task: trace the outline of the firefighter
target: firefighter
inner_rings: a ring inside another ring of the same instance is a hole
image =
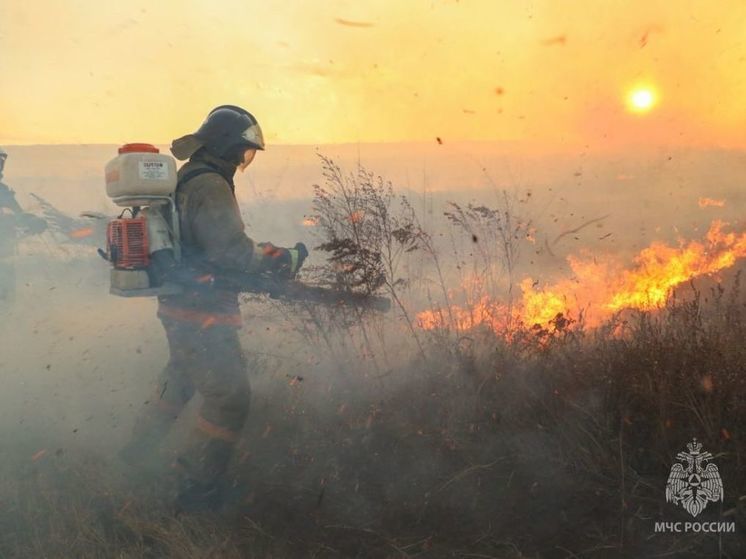
[[[15,198],[15,193],[2,181],[4,174],[4,169],[8,153],[0,146],[0,302],[11,303],[15,295],[15,266],[14,261],[17,241],[19,234],[24,235],[38,234],[46,230],[47,225],[44,219],[24,211]]]
[[[246,362],[237,332],[242,326],[237,289],[210,287],[212,280],[224,274],[246,274],[268,272],[284,278],[293,278],[308,254],[301,242],[291,249],[276,247],[270,243],[256,243],[246,235],[235,196],[234,174],[250,165],[258,150],[264,150],[264,140],[258,122],[248,111],[236,106],[222,106],[212,110],[196,133],[174,140],[170,149],[178,160],[190,160],[179,169],[176,199],[179,213],[183,264],[197,278],[204,278],[206,287],[176,295],[159,297],[158,315],[166,331],[171,358],[157,381],[156,391],[136,423],[131,440],[119,454],[129,464],[158,461],[158,446],[183,408],[197,391],[203,396],[203,402],[191,437],[175,463],[180,479],[176,502],[177,510],[216,509],[221,506],[225,488],[224,474],[249,411],[250,393]]]

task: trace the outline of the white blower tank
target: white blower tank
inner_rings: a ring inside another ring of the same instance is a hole
[[[158,149],[154,145],[138,143],[140,144],[127,144],[119,148],[118,155],[106,165],[105,172],[107,194],[114,203],[122,207],[147,206],[159,203],[152,197],[158,197],[162,198],[173,194],[177,184],[177,171],[174,159],[167,155],[160,154]]]

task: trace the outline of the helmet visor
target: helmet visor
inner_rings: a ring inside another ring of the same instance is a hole
[[[260,150],[264,150],[265,146],[262,131],[258,124],[253,124],[244,130],[241,136],[245,140],[253,147]]]

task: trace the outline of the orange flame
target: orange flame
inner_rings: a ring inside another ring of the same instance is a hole
[[[347,219],[352,223],[358,223],[362,222],[365,216],[365,212],[362,210],[358,210],[354,211],[349,215]]]
[[[699,208],[702,208],[710,206],[715,207],[725,207],[725,200],[718,200],[704,197],[700,197],[698,201]]]
[[[502,331],[508,323],[508,308],[485,294],[477,303],[470,307],[465,307],[452,306],[450,311],[440,310],[434,310],[418,313],[417,320],[421,328],[428,330],[447,328],[452,318],[452,327],[459,331],[467,331],[483,325],[497,332]]]
[[[642,251],[635,260],[636,269],[625,272],[620,279],[621,284],[610,300],[606,302],[606,308],[614,311],[626,308],[650,309],[664,304],[674,287],[693,278],[714,273],[734,265],[737,259],[746,257],[746,234],[722,233],[723,222],[715,221],[711,226],[706,236],[706,243],[693,241],[682,247],[676,249],[657,243]]]
[[[70,238],[79,239],[84,238],[92,235],[94,232],[93,228],[88,227],[82,228],[72,231],[68,234]]]
[[[36,462],[46,455],[47,451],[46,449],[42,449],[35,453],[31,458],[32,462]]]
[[[469,330],[481,325],[489,326],[494,332],[505,332],[512,322],[532,326],[536,324],[545,327],[559,315],[578,317],[582,312],[587,326],[596,326],[616,312],[626,309],[652,310],[665,304],[675,287],[693,278],[713,274],[734,265],[738,259],[746,257],[746,233],[724,233],[724,223],[715,220],[707,233],[704,241],[691,241],[674,248],[661,243],[653,243],[635,256],[633,266],[626,269],[613,259],[569,257],[568,262],[573,273],[572,279],[565,279],[540,289],[531,278],[526,278],[520,283],[522,298],[510,311],[487,294],[469,308],[454,306],[447,310],[427,311],[417,314],[419,323],[423,329],[436,329],[450,326],[460,331]]]

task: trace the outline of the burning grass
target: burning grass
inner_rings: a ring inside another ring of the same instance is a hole
[[[737,260],[746,257],[746,233],[739,234],[725,230],[725,224],[715,220],[711,226],[704,241],[681,242],[680,246],[673,247],[660,243],[653,243],[637,255],[632,266],[626,267],[616,259],[597,255],[581,258],[570,256],[568,260],[573,276],[537,289],[539,282],[527,277],[520,282],[522,295],[519,301],[510,309],[503,303],[486,294],[470,308],[455,306],[450,310],[450,317],[456,317],[453,327],[460,332],[484,324],[498,332],[509,331],[511,324],[539,325],[546,328],[558,315],[583,317],[586,326],[597,326],[617,312],[628,309],[651,310],[664,306],[676,287],[694,278],[714,274],[732,267]],[[444,313],[439,310],[419,312],[418,319],[423,328],[431,329],[448,327]]]

